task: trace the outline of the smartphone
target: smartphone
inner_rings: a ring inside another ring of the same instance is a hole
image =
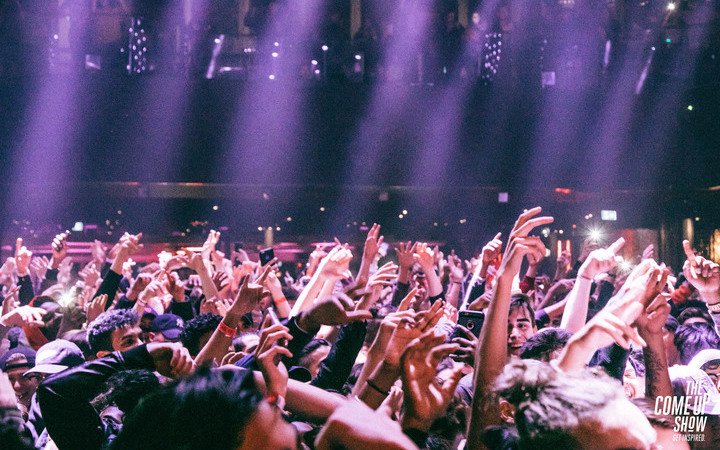
[[[474,311],[464,310],[459,312],[457,324],[463,326],[469,330],[475,337],[479,337],[479,335],[483,325],[485,317],[485,313],[480,311]]]
[[[275,257],[274,253],[274,249],[271,247],[263,249],[259,251],[259,258],[261,266],[264,266],[268,264]]]

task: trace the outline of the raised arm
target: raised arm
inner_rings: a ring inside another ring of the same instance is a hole
[[[262,285],[266,279],[273,266],[267,265],[263,273],[256,283],[249,283],[249,276],[246,276],[234,301],[226,313],[225,316],[211,336],[211,337],[195,358],[195,364],[200,365],[208,363],[212,364],[215,360],[220,361],[226,353],[235,335],[239,323],[243,315],[253,310],[259,303],[263,295],[263,289]]]
[[[383,243],[384,237],[380,235],[380,225],[376,224],[373,224],[369,231],[365,242],[360,267],[356,279],[359,285],[363,285],[368,282],[370,267],[377,256],[381,245]]]
[[[553,217],[536,217],[541,211],[540,207],[528,210],[519,216],[509,237],[503,261],[498,271],[497,282],[480,336],[475,362],[474,381],[474,396],[471,411],[467,443],[470,450],[484,448],[482,436],[486,427],[500,424],[500,415],[497,403],[493,399],[491,387],[507,361],[508,321],[513,279],[519,272],[523,257],[527,255],[529,259],[538,258],[545,254],[545,247],[538,237],[527,237],[533,228],[553,222]]]
[[[332,280],[333,283],[342,277],[346,275],[353,254],[347,249],[342,246],[335,246],[322,261],[308,284],[298,297],[290,313],[291,318],[295,316],[311,307],[313,303],[320,293],[325,283]]]
[[[565,329],[573,333],[578,331],[585,323],[587,319],[589,301],[593,280],[597,274],[609,271],[617,265],[622,259],[618,254],[625,242],[623,238],[620,238],[606,249],[597,249],[592,251],[585,260],[579,270],[577,279],[572,289],[568,295],[566,304],[560,327]]]
[[[684,265],[684,273],[689,283],[693,285],[699,292],[702,300],[706,302],[708,309],[715,324],[715,330],[720,336],[720,265],[715,263],[695,254],[689,241],[685,240],[683,246],[687,259]]]

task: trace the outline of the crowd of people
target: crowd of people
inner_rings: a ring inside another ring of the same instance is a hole
[[[548,249],[532,231],[554,221],[535,208],[522,212],[508,234],[499,233],[468,261],[423,242],[393,242],[395,254],[384,255],[380,225],[372,225],[362,248],[341,243],[315,249],[297,280],[280,270],[275,257],[261,265],[242,251],[227,256],[217,249],[221,234],[212,230],[200,252],[162,252],[153,264],[134,264],[131,257],[143,247],[142,234],[125,234],[111,249],[95,241],[91,261],[79,268],[67,255],[67,232],[54,237],[51,255],[33,255],[18,237],[14,256],[6,259],[0,271],[4,299],[0,319],[0,449],[275,449],[306,448],[631,449],[720,448],[720,266],[695,253],[689,241],[681,242],[688,259],[678,272],[655,260],[652,246],[636,257],[623,253],[624,239],[604,244],[588,239],[576,261],[567,252],[558,256],[553,275],[538,273]]]

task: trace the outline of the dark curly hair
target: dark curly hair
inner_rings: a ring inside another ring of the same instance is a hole
[[[686,365],[700,351],[706,349],[720,348],[720,338],[715,331],[713,327],[706,323],[695,323],[688,325],[682,325],[677,328],[674,338],[674,343],[680,354],[680,363]]]
[[[230,450],[238,448],[242,443],[242,432],[255,413],[263,397],[255,384],[252,371],[222,370],[211,370],[203,366],[197,373],[160,389],[146,397],[139,404],[126,418],[121,432],[111,445],[110,449],[132,450],[137,449],[173,449],[198,450],[203,449]]]
[[[106,383],[106,391],[93,400],[93,406],[100,411],[108,406],[113,405],[117,406],[123,413],[128,414],[135,408],[142,398],[156,391],[161,385],[156,375],[146,369],[132,369],[118,372],[110,377]]]
[[[218,326],[222,320],[221,315],[206,313],[208,314],[201,314],[186,322],[183,330],[180,336],[180,340],[192,356],[197,356],[201,349],[200,344],[201,337],[207,333],[212,333]]]
[[[103,313],[88,326],[87,333],[87,340],[93,353],[104,351],[113,351],[112,342],[112,332],[129,325],[131,326],[139,323],[139,318],[133,309],[115,309]]]
[[[547,328],[540,331],[531,337],[524,343],[519,356],[523,359],[533,359],[548,362],[551,360],[552,353],[565,347],[572,334],[566,330],[558,328]]]

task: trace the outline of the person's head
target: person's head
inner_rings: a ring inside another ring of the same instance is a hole
[[[320,364],[328,355],[331,347],[329,343],[324,339],[313,339],[303,348],[299,356],[299,365],[308,369],[313,377],[316,376],[319,370]]]
[[[530,360],[512,360],[495,383],[495,393],[515,407],[515,421],[520,437],[520,448],[595,448],[614,449],[633,448],[648,449],[655,441],[657,435],[641,411],[628,400],[619,384],[603,373],[587,371],[576,374],[560,373],[546,363]]]
[[[142,338],[144,342],[151,342],[151,328],[153,320],[159,316],[151,307],[146,307],[140,319],[139,325],[142,331]]]
[[[152,342],[178,342],[179,340],[185,324],[182,318],[174,314],[163,314],[156,317],[152,322],[150,328],[150,337]]]
[[[0,370],[7,374],[15,392],[18,402],[28,408],[32,397],[42,380],[41,374],[31,373],[26,375],[27,371],[33,368],[35,364],[36,352],[30,348],[21,346],[9,350],[0,357]]]
[[[533,359],[547,362],[558,357],[561,351],[565,346],[573,334],[564,329],[558,328],[546,328],[541,330],[526,340],[521,349],[519,356],[523,359]]]
[[[645,397],[645,367],[642,350],[633,347],[629,355],[623,375],[623,386],[627,397],[632,399]]]
[[[7,450],[35,450],[36,448],[33,444],[33,442],[28,433],[21,432],[13,421],[8,420],[6,421],[0,421],[0,448]]]
[[[215,330],[219,325],[222,320],[222,316],[215,314],[208,313],[199,315],[186,322],[183,330],[180,336],[180,340],[192,356],[196,356],[209,340]]]
[[[699,307],[686,307],[678,316],[678,321],[680,325],[689,325],[697,323],[713,324],[713,320],[707,310]]]
[[[414,270],[413,279],[415,286],[416,290],[416,304],[420,304],[428,299],[428,287],[427,278],[425,274],[419,269]]]
[[[252,371],[236,370],[217,370],[201,369],[196,374],[160,389],[142,400],[125,419],[122,430],[110,448],[129,450],[153,448],[153,449],[228,450],[261,448],[268,449],[297,449],[297,433],[290,423],[284,420],[281,410],[265,401],[255,385]]]
[[[144,397],[156,391],[161,385],[156,375],[148,370],[144,369],[132,369],[118,372],[112,375],[106,382],[106,390],[93,401],[93,405],[97,410],[101,410],[111,405],[115,406],[126,415],[130,413]]]
[[[514,294],[511,299],[508,321],[508,354],[518,356],[524,343],[537,332],[534,313],[530,298],[524,294]]]
[[[82,351],[78,346],[71,342],[63,339],[59,339],[50,342],[39,348],[36,354],[34,367],[26,372],[25,375],[34,374],[39,374],[42,376],[46,376],[61,372],[71,367],[76,367],[84,363],[85,359]]]
[[[697,323],[684,326],[679,326],[675,334],[674,343],[679,352],[680,363],[686,365],[700,351],[706,349],[720,348],[720,339],[713,328],[709,324],[703,323]]]
[[[514,418],[520,438],[520,448],[547,448],[648,449],[655,443],[657,434],[641,411],[628,400],[619,384],[603,373],[587,371],[576,374],[560,373],[546,363],[532,360],[514,360],[507,364],[495,385],[496,394],[510,402],[515,408]]]
[[[78,329],[76,330],[71,330],[64,333],[60,336],[63,339],[73,343],[79,348],[80,348],[86,361],[94,359],[95,355],[91,350],[87,338],[87,334],[86,330]]]
[[[674,429],[675,427],[675,416],[663,414],[656,410],[654,400],[647,397],[639,397],[632,399],[632,403],[639,408],[646,417],[657,434],[656,448],[672,450],[689,450],[690,447],[687,441],[677,439],[677,434]]]
[[[249,353],[254,352],[259,344],[259,336],[257,333],[249,332],[242,333],[233,340],[233,350],[236,352],[242,352]]]
[[[139,320],[137,315],[133,310],[127,309],[114,309],[101,314],[88,326],[87,333],[87,337],[91,350],[95,353],[98,358],[102,357],[114,351],[125,351],[136,347],[142,343],[140,337],[142,332],[138,324]]]
[[[707,374],[720,391],[720,349],[705,349],[696,354],[688,364],[688,366],[701,369]]]

